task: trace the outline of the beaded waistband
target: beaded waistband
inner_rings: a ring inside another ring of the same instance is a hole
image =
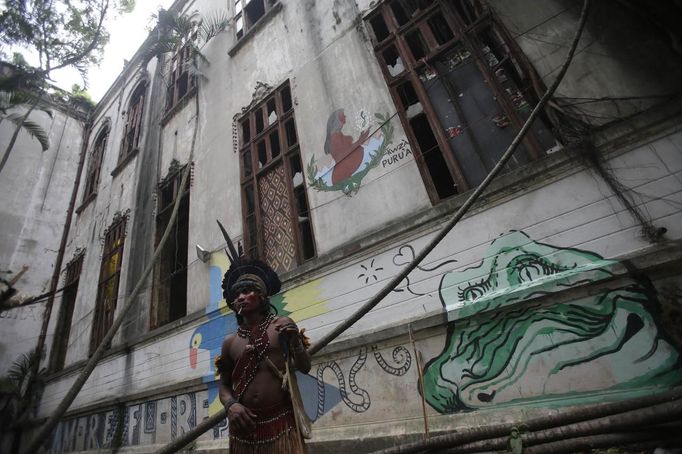
[[[262,444],[269,443],[279,438],[283,435],[291,431],[296,429],[295,417],[290,403],[286,403],[265,408],[255,408],[251,409],[257,416],[255,419],[256,430],[244,433],[235,431],[234,433],[230,430],[230,437],[242,443],[251,444]]]

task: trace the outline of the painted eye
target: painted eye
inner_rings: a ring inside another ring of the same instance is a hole
[[[550,262],[544,258],[536,255],[529,254],[525,254],[515,258],[508,268],[515,274],[519,282],[528,282],[563,271],[563,268]]]
[[[473,301],[485,295],[487,291],[491,289],[490,278],[485,278],[478,282],[470,283],[466,286],[462,288],[459,288],[458,296],[460,301]]]
[[[196,333],[193,337],[191,343],[192,347],[194,348],[198,348],[201,343],[202,339],[202,335],[200,333]]]

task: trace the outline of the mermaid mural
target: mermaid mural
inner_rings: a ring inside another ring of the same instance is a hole
[[[632,394],[651,392],[682,381],[678,346],[663,330],[658,322],[659,303],[652,285],[646,278],[638,277],[614,280],[612,270],[619,264],[587,251],[558,248],[533,241],[522,232],[513,231],[493,241],[486,256],[478,266],[444,274],[440,287],[441,300],[451,317],[458,318],[449,324],[443,352],[425,366],[424,385],[426,401],[441,414],[508,404],[542,402],[547,406],[557,396],[564,403],[598,401],[617,391],[625,390]],[[601,282],[598,293],[584,291],[585,285]],[[561,292],[572,287],[583,287],[573,293]]]

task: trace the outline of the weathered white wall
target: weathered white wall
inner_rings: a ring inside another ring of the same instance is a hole
[[[43,153],[39,143],[24,131],[20,133],[0,178],[0,191],[3,195],[0,201],[0,270],[4,279],[10,280],[25,265],[30,268],[13,287],[29,296],[37,296],[48,291],[63,230],[67,210],[75,179],[81,147],[83,127],[82,122],[67,114],[65,107],[47,106],[53,116],[36,109],[29,117],[47,132],[51,147]],[[19,355],[35,348],[41,327],[44,302],[26,308],[3,311],[0,315],[0,376],[4,374]],[[4,151],[14,131],[13,123],[4,120],[0,128],[0,148]]]
[[[117,167],[120,147],[125,125],[124,113],[127,109],[130,96],[140,78],[146,76],[146,72],[139,68],[130,68],[126,75],[126,83],[109,91],[98,106],[92,121],[92,127],[76,205],[80,209],[74,214],[65,253],[64,266],[74,257],[78,250],[86,250],[74,309],[66,359],[66,365],[82,360],[87,359],[98,284],[105,232],[117,213],[128,214],[127,233],[136,221],[135,193],[139,178],[156,178],[156,169],[143,169],[139,163],[144,148],[112,177],[112,171]],[[97,196],[87,204],[83,204],[86,177],[95,140],[104,127],[110,127],[101,167]],[[124,246],[116,314],[120,310],[127,285],[127,272],[131,251],[130,244],[127,240]],[[49,326],[46,350],[49,358],[55,334],[57,315],[61,309],[61,298],[56,298]],[[144,123],[139,144],[143,144],[149,126]],[[121,332],[119,332],[113,343],[120,342]],[[148,95],[145,100],[146,107],[151,102]],[[151,63],[148,70],[153,71],[155,66]]]
[[[442,312],[445,303],[450,310],[458,310],[469,303],[454,300],[446,276],[470,276],[471,271],[498,252],[491,245],[501,236],[515,230],[516,245],[533,252],[535,245],[549,245],[557,251],[557,257],[579,250],[611,259],[635,257],[652,247],[640,235],[640,229],[599,179],[588,170],[581,169],[505,202],[485,208],[462,222],[410,277],[410,282],[402,285],[344,335],[344,340],[363,335],[408,319],[416,320]],[[225,329],[235,328],[232,315],[216,318],[216,313],[208,313],[207,317],[178,328],[134,348],[129,356],[117,355],[106,360],[97,368],[73,404],[74,409],[109,401],[120,395],[142,395],[161,387],[185,382],[202,377],[207,384],[212,382],[212,365]],[[432,235],[424,234],[397,241],[341,265],[337,271],[314,277],[304,285],[286,290],[276,304],[305,328],[314,341],[346,317],[381,287]],[[682,133],[678,133],[634,148],[609,161],[618,176],[630,182],[641,208],[650,214],[654,225],[668,228],[666,237],[669,241],[682,239],[682,211],[679,207],[682,200]],[[75,376],[70,374],[48,385],[41,412],[46,414],[56,406]],[[359,416],[349,414],[353,425],[385,420],[385,409]],[[427,360],[437,356],[444,340],[440,336],[422,352]],[[201,332],[198,363],[192,368],[189,361],[192,341]],[[357,350],[322,358],[316,361],[345,361],[343,354],[357,361]],[[385,401],[398,391],[383,385],[374,401]],[[209,266],[224,270],[226,264],[222,252],[216,252]],[[416,396],[410,407],[404,407],[404,418],[415,419]],[[344,425],[333,416],[343,405],[324,417],[332,427]],[[379,373],[370,369],[363,372],[366,385]],[[217,396],[210,393],[207,398],[211,414]],[[212,287],[219,286],[219,272],[211,283]],[[324,380],[337,387],[329,373]],[[462,317],[471,317],[471,313],[460,313]],[[599,267],[609,269],[608,261]],[[221,329],[213,327],[217,319]]]
[[[564,80],[555,93],[559,103],[571,111],[574,103],[586,114],[582,119],[593,124],[602,124],[625,118],[659,103],[662,99],[679,92],[679,82],[682,78],[682,61],[679,54],[673,51],[670,40],[663,31],[656,29],[648,19],[616,1],[600,1],[591,5],[590,15],[574,58]],[[530,9],[524,0],[505,1],[493,0],[489,2],[547,86],[551,84],[563,61],[575,33],[582,2],[555,0],[536,3]]]
[[[102,360],[71,408],[95,414],[111,412],[113,400],[128,396],[126,441],[134,445],[166,442],[174,429],[185,427],[189,414],[174,413],[180,422],[168,422],[174,404],[194,405],[198,419],[219,409],[212,366],[223,336],[236,328],[220,297],[220,282],[227,265],[215,219],[221,220],[235,241],[241,239],[242,228],[239,160],[233,146],[233,118],[252,102],[253,91],[259,82],[275,88],[286,80],[290,82],[303,164],[322,157],[328,116],[337,109],[344,108],[348,121],[343,132],[357,138],[364,115],[396,113],[369,43],[353,20],[370,6],[365,2],[358,8],[351,2],[282,1],[282,9],[239,48],[228,53],[234,42],[230,30],[220,35],[203,50],[210,62],[198,92],[199,121],[190,204],[188,317],[131,346],[129,354],[119,350]],[[435,358],[445,346],[445,320],[470,306],[456,297],[474,269],[492,259],[495,240],[515,229],[514,239],[525,236],[533,247],[545,244],[562,251],[576,249],[611,260],[643,255],[653,247],[640,234],[641,228],[595,172],[556,154],[509,175],[491,198],[471,212],[413,274],[342,337],[349,343],[381,328],[398,326],[430,316],[443,318],[443,323],[427,333],[419,344],[427,360]],[[367,237],[385,225],[429,210],[430,204],[412,156],[405,154],[403,160],[372,169],[352,196],[308,188],[317,248],[323,267],[287,282],[274,303],[306,329],[314,342],[370,298],[431,239],[444,220],[434,220],[416,229],[406,228],[392,238],[379,237],[374,246],[344,257],[327,254]],[[109,175],[117,159],[122,125],[117,100],[126,96],[115,93],[99,109],[97,122],[109,116],[113,122],[98,196],[74,221],[67,257],[77,248],[87,248],[67,364],[86,358],[101,256],[100,238],[116,210],[132,209],[129,224],[136,222],[134,191],[141,178],[163,178],[172,159],[187,163],[195,117],[194,98],[162,125],[158,169],[138,169],[139,155],[114,179]],[[656,226],[667,228],[666,240],[672,249],[682,237],[682,134],[679,129],[618,147],[608,158],[608,165],[629,189],[628,195]],[[367,400],[358,393],[343,407],[338,390],[328,389],[329,400],[318,423],[320,438],[333,438],[385,422],[402,392],[413,393],[396,418],[404,425],[382,426],[385,434],[422,427],[413,365],[408,374],[384,376],[384,369],[368,355],[368,366],[357,374],[358,382],[383,384],[371,389],[374,404],[361,412],[350,408]],[[340,386],[326,365],[336,362],[346,375],[361,355],[355,347],[315,360],[329,386]],[[79,371],[72,370],[50,380],[40,411],[44,416],[54,409]],[[56,440],[55,451],[81,449],[86,439],[69,433],[95,420],[69,422],[61,428],[64,444]],[[131,252],[127,238],[119,297],[132,289],[127,270]],[[397,345],[410,350],[404,336],[377,347],[387,359]],[[405,136],[396,117],[391,122],[395,129],[392,145],[397,153]],[[209,263],[198,262],[193,247],[198,243],[213,252]],[[442,418],[430,409],[440,428],[450,427],[461,419]],[[142,314],[134,323],[142,337],[148,325]],[[203,12],[214,10],[207,0],[190,5]],[[566,86],[579,83],[582,74],[573,73]],[[139,310],[148,312],[149,287]],[[192,348],[198,348],[198,363],[191,364]],[[112,425],[108,414],[95,423]],[[582,83],[603,84],[584,77]],[[524,179],[524,174],[536,172],[536,177]]]

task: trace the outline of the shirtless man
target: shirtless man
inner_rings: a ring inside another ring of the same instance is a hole
[[[290,364],[306,374],[311,368],[310,357],[305,348],[303,338],[293,320],[287,317],[276,317],[267,297],[280,289],[278,277],[273,290],[272,275],[259,277],[258,269],[251,267],[248,272],[231,279],[226,275],[223,286],[225,297],[236,314],[239,327],[237,333],[227,336],[224,341],[218,367],[220,375],[220,398],[227,411],[230,436],[230,454],[255,453],[284,453],[297,454],[307,452],[301,435],[297,429],[289,389],[283,379],[285,375],[285,349],[290,356]],[[268,266],[268,272],[274,273]]]

